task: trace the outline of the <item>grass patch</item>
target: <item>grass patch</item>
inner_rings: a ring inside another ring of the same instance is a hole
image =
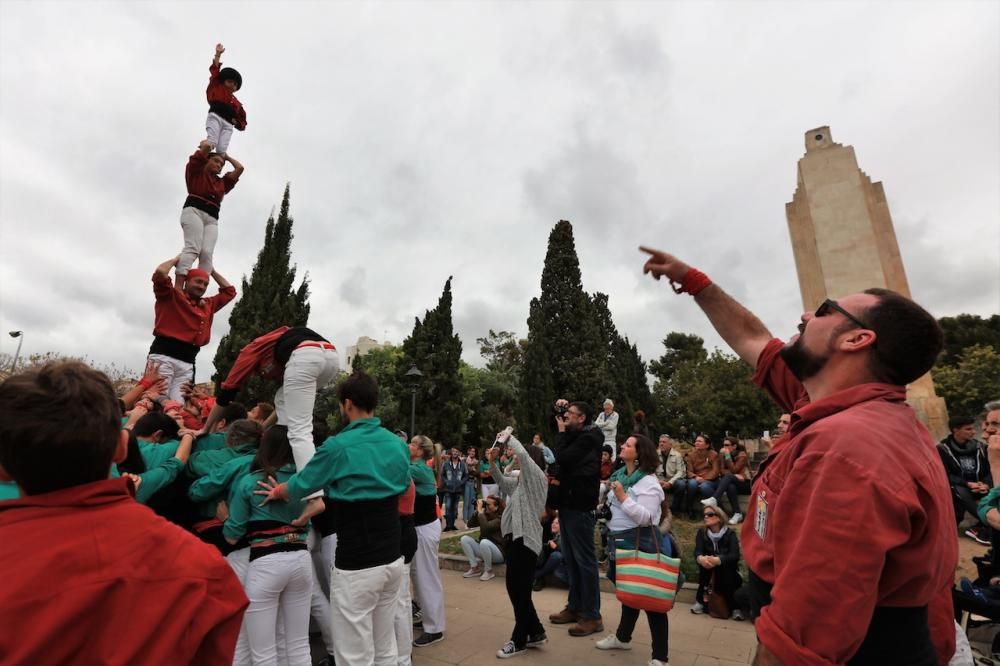
[[[451,535],[446,537],[442,537],[439,544],[439,553],[444,554],[459,555],[463,554],[460,542],[462,534],[457,535]],[[468,534],[478,540],[478,529],[474,532]]]

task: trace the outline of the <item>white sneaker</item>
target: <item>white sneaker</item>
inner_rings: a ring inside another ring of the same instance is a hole
[[[470,567],[468,571],[466,571],[463,575],[464,578],[471,578],[476,577],[481,575],[482,571],[479,567]]]
[[[654,659],[650,659],[648,666],[669,666],[669,662],[666,662]]]
[[[743,514],[737,511],[731,518],[728,522],[731,525],[736,525],[743,521]]]
[[[595,647],[602,650],[611,650],[615,649],[626,650],[631,650],[632,648],[631,644],[620,641],[614,633],[613,633],[596,642]]]
[[[486,569],[488,570],[483,571],[480,577],[480,581],[488,581],[496,577],[494,573],[493,573],[491,569]]]
[[[706,507],[718,507],[718,503],[715,497],[710,497],[706,499],[700,501]]]
[[[703,614],[705,611],[703,604],[697,602],[691,607],[690,612],[694,614]]]

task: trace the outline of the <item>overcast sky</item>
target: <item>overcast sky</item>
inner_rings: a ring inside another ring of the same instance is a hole
[[[410,333],[414,316],[435,305],[445,280],[453,274],[454,318],[467,361],[479,363],[476,338],[495,328],[525,334],[529,299],[537,295],[549,231],[560,218],[573,222],[585,290],[608,292],[615,322],[649,360],[661,354],[661,340],[671,329],[698,333],[711,345],[721,344],[692,301],[641,275],[640,243],[663,247],[698,266],[744,302],[783,338],[793,333],[801,307],[784,210],[792,196],[806,129],[829,124],[834,141],[854,146],[863,171],[884,183],[913,295],[937,316],[1000,311],[1000,2],[667,3],[305,2],[4,2],[0,8],[0,331],[25,330],[24,353],[55,351],[140,368],[152,338],[152,268],[180,251],[185,162],[204,133],[206,73],[216,41],[225,43],[224,63],[240,70],[249,129],[234,135],[230,149],[247,171],[223,204],[215,265],[235,284],[253,266],[267,217],[291,182],[295,263],[311,279],[312,326],[344,350],[361,335],[398,342]],[[199,379],[207,379],[216,344],[228,328],[229,307],[216,320],[212,342],[199,356]],[[0,351],[13,352],[15,341],[3,334]]]

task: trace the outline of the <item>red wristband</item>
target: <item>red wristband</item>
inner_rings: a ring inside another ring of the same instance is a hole
[[[688,272],[686,273],[681,282],[679,293],[686,293],[695,296],[713,283],[707,275],[694,268],[689,268]]]
[[[153,382],[146,380],[148,379],[143,378],[139,380],[138,384],[141,388],[146,389],[150,388],[153,384]]]

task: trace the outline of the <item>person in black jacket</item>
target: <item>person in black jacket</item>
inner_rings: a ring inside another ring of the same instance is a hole
[[[735,620],[745,619],[734,598],[743,581],[738,571],[740,556],[740,546],[736,533],[727,527],[728,517],[720,507],[706,506],[703,511],[705,526],[696,533],[694,554],[698,565],[699,577],[695,603],[690,610],[695,614],[705,613],[705,593],[714,572],[715,577],[714,588],[715,592],[722,595],[731,611],[731,618]]]
[[[548,618],[554,624],[574,624],[568,629],[571,636],[584,636],[604,630],[600,612],[599,569],[594,547],[594,534],[600,483],[600,458],[604,437],[600,430],[591,424],[592,407],[584,402],[572,402],[556,419],[558,433],[553,448],[556,459],[557,500],[562,535],[561,547],[569,578],[569,593],[566,608]],[[565,405],[563,400],[557,403],[557,412],[560,405]]]
[[[961,523],[966,511],[976,518],[979,501],[987,494],[993,484],[985,446],[981,441],[975,439],[975,418],[964,416],[955,416],[949,419],[950,435],[939,443],[937,448],[947,474],[952,493],[957,523]],[[966,531],[966,535],[983,544],[989,544],[991,535],[988,527],[977,522],[975,526]]]

